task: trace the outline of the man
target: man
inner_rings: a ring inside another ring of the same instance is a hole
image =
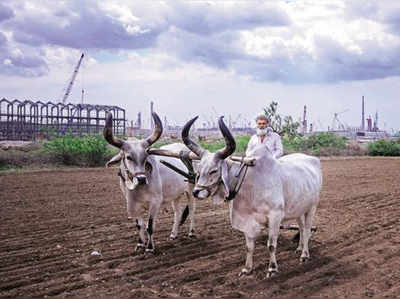
[[[259,115],[256,119],[257,129],[256,134],[252,136],[247,146],[246,155],[258,144],[265,144],[273,154],[274,158],[278,159],[283,155],[283,151],[282,147],[281,138],[278,134],[272,131],[272,128],[268,127],[269,119],[264,115]]]

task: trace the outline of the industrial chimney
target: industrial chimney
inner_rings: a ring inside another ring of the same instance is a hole
[[[304,105],[303,121],[303,134],[306,134],[307,132],[307,126],[306,111],[306,105]]]
[[[138,112],[137,121],[137,128],[141,129],[142,124],[141,117],[141,112]]]
[[[365,131],[365,109],[364,96],[362,96],[362,113],[361,128],[362,131]]]

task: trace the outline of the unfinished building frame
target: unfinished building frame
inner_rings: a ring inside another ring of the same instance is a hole
[[[70,134],[77,136],[81,136],[87,134],[91,135],[101,133],[104,127],[106,113],[110,111],[113,115],[113,130],[115,135],[125,135],[126,129],[125,109],[116,106],[81,104],[70,104],[36,101],[36,102],[28,100],[23,101],[15,100],[10,101],[4,98],[0,100],[0,140],[35,140],[39,138],[49,138],[53,134],[61,135]]]

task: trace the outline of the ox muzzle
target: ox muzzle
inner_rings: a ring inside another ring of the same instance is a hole
[[[205,189],[194,188],[192,194],[193,192],[193,196],[198,199],[204,199],[208,197],[210,193],[210,191]]]
[[[216,195],[214,194],[218,191],[218,187],[219,185],[222,181],[220,178],[218,181],[212,184],[207,186],[198,184],[196,184],[194,188],[192,193],[195,198],[200,199],[204,199],[211,196]]]
[[[128,170],[126,168],[126,175],[124,179],[126,187],[130,190],[134,190],[138,185],[144,185],[148,184],[148,180],[146,174],[143,172],[137,172],[133,174]]]

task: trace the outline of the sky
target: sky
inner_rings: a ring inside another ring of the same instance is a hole
[[[278,1],[238,0],[234,1],[216,0],[212,1],[192,0],[147,1],[117,0],[99,1],[6,0],[0,2],[0,98],[26,100],[61,101],[81,53],[86,54],[67,102],[81,103],[81,89],[85,90],[83,103],[119,106],[126,109],[128,120],[136,120],[137,113],[141,111],[145,126],[149,126],[150,101],[154,102],[155,111],[171,125],[181,125],[190,118],[199,115],[199,125],[216,120],[221,114],[239,124],[250,123],[272,101],[278,101],[278,113],[300,119],[306,104],[309,123],[313,123],[315,130],[325,130],[331,125],[335,112],[343,124],[354,127],[361,126],[361,97],[365,96],[366,116],[379,114],[378,126],[390,132],[400,130],[399,104],[400,74],[400,0],[294,0]]]

